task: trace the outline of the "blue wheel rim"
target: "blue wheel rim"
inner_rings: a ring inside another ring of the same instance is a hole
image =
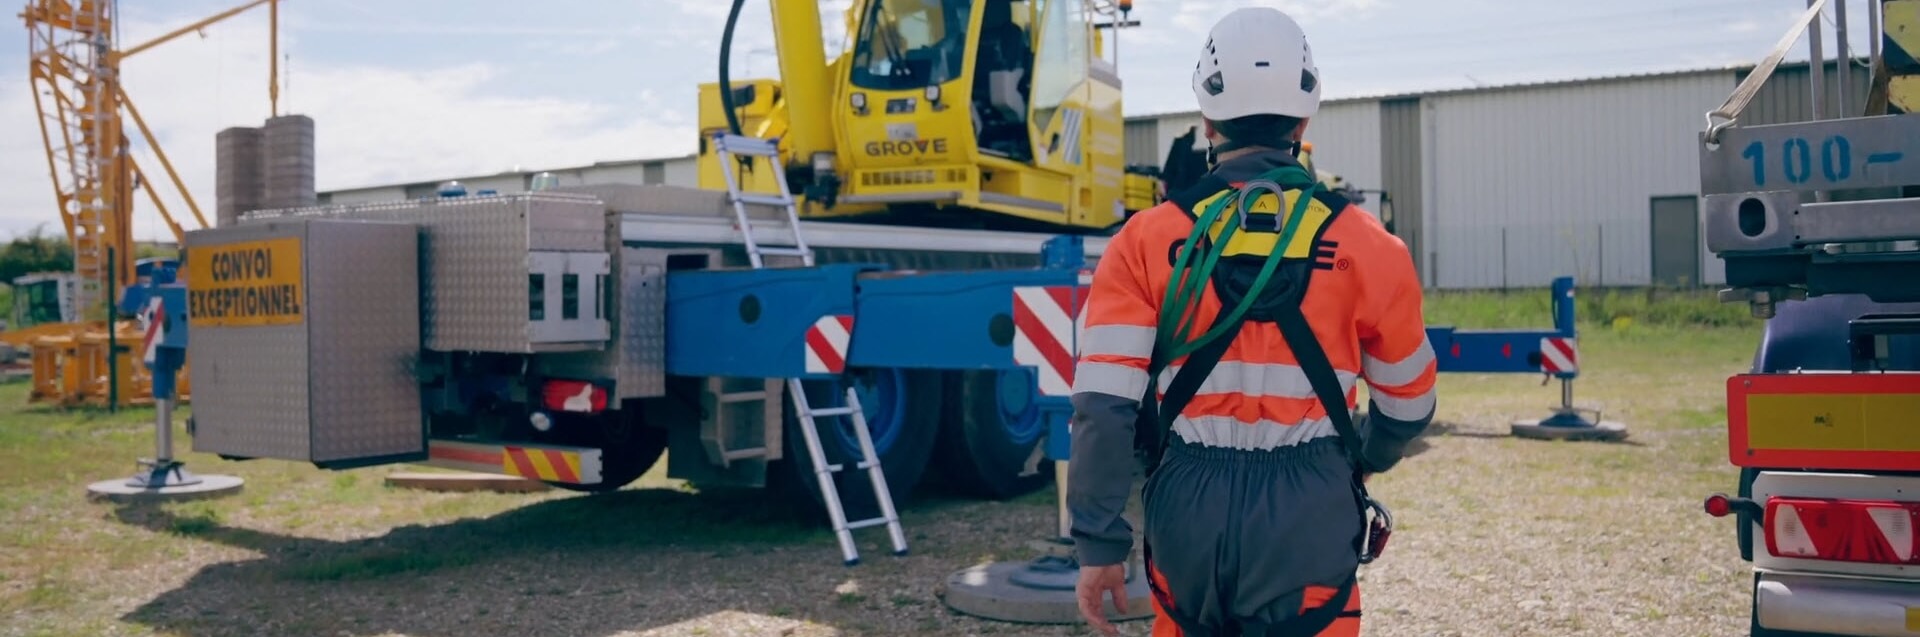
[[[1036,401],[1036,382],[1033,372],[1025,367],[1002,371],[996,378],[996,405],[1000,423],[1015,444],[1024,445],[1034,442],[1048,430],[1046,423],[1040,416]]]
[[[864,413],[876,453],[884,456],[901,436],[908,410],[905,372],[897,369],[879,369],[853,377],[855,393]],[[860,448],[858,438],[852,429],[850,417],[834,419],[838,426],[832,428],[844,448],[856,452]],[[831,382],[833,397],[823,402],[835,406],[844,406],[845,381]]]

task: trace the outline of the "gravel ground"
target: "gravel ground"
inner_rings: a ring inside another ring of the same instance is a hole
[[[763,493],[692,493],[660,486],[601,496],[416,493],[378,487],[384,468],[331,473],[285,463],[228,463],[192,456],[200,470],[243,475],[248,491],[235,499],[152,508],[122,508],[81,502],[80,484],[123,472],[145,443],[137,425],[60,439],[78,447],[44,480],[0,480],[0,635],[528,635],[1086,635],[1083,626],[1030,626],[976,620],[946,609],[935,590],[947,574],[981,562],[1032,557],[1028,544],[1054,529],[1052,490],[1004,503],[961,502],[928,495],[905,510],[912,556],[889,557],[883,530],[860,532],[865,564],[841,567],[831,536],[788,515]],[[1393,508],[1400,525],[1383,560],[1364,569],[1365,634],[1382,636],[1593,635],[1731,636],[1745,634],[1747,565],[1739,560],[1730,523],[1700,513],[1701,497],[1733,487],[1735,472],[1726,464],[1719,389],[1748,351],[1737,336],[1655,342],[1624,338],[1583,340],[1588,367],[1611,370],[1580,385],[1581,399],[1611,405],[1606,416],[1630,425],[1631,443],[1548,443],[1510,438],[1505,424],[1515,417],[1537,417],[1558,393],[1521,377],[1447,376],[1443,382],[1442,419],[1402,468],[1376,479],[1375,493]],[[1129,622],[1125,634],[1146,635],[1147,622]]]

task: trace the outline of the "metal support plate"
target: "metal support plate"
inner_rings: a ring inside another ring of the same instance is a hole
[[[1786,124],[1727,128],[1716,145],[1708,144],[1702,133],[1700,163],[1703,195],[1783,190],[1806,191],[1875,188],[1920,184],[1920,157],[1912,153],[1913,140],[1920,139],[1920,114],[1865,117]]]
[[[1920,239],[1920,199],[1889,199],[1817,203],[1803,203],[1799,194],[1791,191],[1711,195],[1703,201],[1709,251],[1717,253],[1734,253],[1817,249],[1828,243],[1883,242]]]

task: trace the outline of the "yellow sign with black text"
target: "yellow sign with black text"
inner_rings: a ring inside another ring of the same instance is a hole
[[[296,324],[302,321],[304,306],[302,243],[296,236],[263,240],[195,247],[187,251],[187,266],[189,298],[189,323],[195,326],[263,326]]]

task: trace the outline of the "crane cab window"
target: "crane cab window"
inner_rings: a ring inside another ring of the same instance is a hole
[[[853,53],[851,80],[854,85],[872,90],[911,90],[948,82],[960,76],[968,41],[968,30],[972,5],[971,0],[876,0],[860,23],[858,37]]]
[[[1031,23],[1032,6],[1025,0],[983,0],[983,11],[973,77],[972,105],[980,150],[1021,160],[1030,158],[1027,122],[1028,102],[1031,94],[1033,59],[1032,34],[1025,26]]]

